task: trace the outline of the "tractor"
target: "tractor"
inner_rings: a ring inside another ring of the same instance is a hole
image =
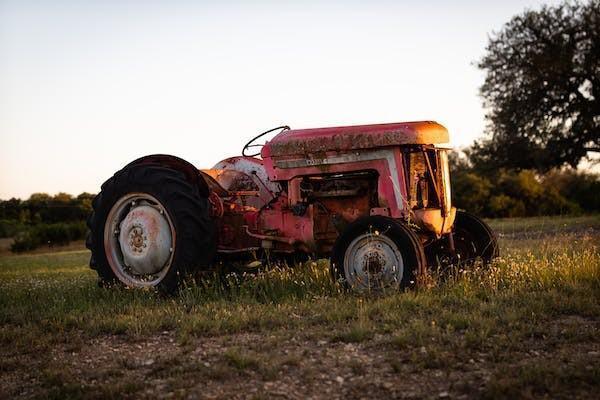
[[[199,170],[187,161],[171,155],[149,155],[131,162],[104,183],[93,201],[93,211],[88,220],[89,232],[86,243],[91,252],[90,266],[97,272],[101,284],[119,284],[135,288],[154,288],[165,293],[174,293],[187,276],[214,270],[219,263],[237,263],[251,268],[271,260],[300,260],[304,258],[329,258],[332,278],[348,289],[359,292],[414,287],[429,269],[476,261],[487,264],[498,255],[497,239],[488,225],[476,216],[452,207],[448,155],[449,132],[437,122],[421,121],[297,130],[283,126],[261,133],[245,145],[240,156],[223,159],[211,169]]]

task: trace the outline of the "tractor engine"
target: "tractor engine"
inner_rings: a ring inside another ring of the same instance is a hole
[[[439,237],[451,229],[455,213],[450,201],[450,190],[446,150],[430,145],[444,139],[444,129],[436,123],[418,123],[389,124],[360,127],[330,128],[282,132],[261,148],[262,159],[254,157],[234,157],[221,161],[213,169],[201,171],[212,180],[214,214],[218,217],[218,252],[230,254],[266,249],[276,254],[300,252],[323,256],[330,253],[337,238],[349,225],[360,217],[377,215],[406,219],[421,227],[424,240],[429,236]],[[420,137],[411,138],[406,135],[420,131]],[[397,146],[403,140],[408,144]]]
[[[213,214],[217,219],[218,239],[218,251],[224,254],[240,254],[265,248],[276,254],[300,252],[321,255],[329,253],[339,233],[351,222],[363,215],[369,215],[369,210],[377,206],[377,175],[375,171],[364,171],[318,176],[306,176],[275,184],[264,179],[266,172],[263,164],[256,159],[236,157],[221,161],[212,170],[201,170],[211,189],[210,200]]]

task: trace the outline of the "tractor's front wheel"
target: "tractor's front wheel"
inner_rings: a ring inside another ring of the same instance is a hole
[[[457,213],[453,231],[453,239],[458,263],[472,263],[479,258],[484,264],[488,264],[493,259],[499,256],[499,248],[496,237],[491,228],[480,218],[470,213],[463,211],[458,211]]]
[[[395,289],[409,287],[415,284],[419,274],[427,266],[423,248],[416,234],[403,223],[387,217],[375,216],[360,218],[349,225],[346,229],[337,239],[332,252],[331,263],[331,270],[334,278],[348,288],[357,292],[380,291],[387,289]]]
[[[199,193],[198,189],[186,181],[184,175],[176,170],[152,165],[138,165],[124,168],[102,185],[102,189],[93,202],[93,212],[88,221],[90,232],[87,244],[92,253],[90,266],[97,271],[101,285],[116,283],[135,288],[154,287],[165,293],[171,293],[175,291],[184,277],[200,268],[209,266],[215,253],[213,222],[210,217],[208,200]]]
[[[490,227],[481,219],[473,214],[460,210],[457,213],[452,232],[452,238],[454,246],[454,250],[452,252],[448,236],[431,243],[426,247],[426,252],[429,262],[430,267],[435,268],[444,273],[448,272],[453,268],[468,268],[480,262],[484,266],[489,265],[492,260],[499,256],[499,248],[496,236]]]

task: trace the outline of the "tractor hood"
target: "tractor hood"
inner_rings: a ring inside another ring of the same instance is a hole
[[[415,144],[434,144],[447,143],[449,139],[448,131],[440,124],[430,121],[411,122],[365,125],[311,129],[287,130],[277,135],[263,147],[261,154],[262,158],[297,155],[334,151],[341,151],[376,148],[382,147]]]

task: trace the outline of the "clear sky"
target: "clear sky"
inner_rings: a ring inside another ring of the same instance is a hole
[[[34,192],[97,192],[101,183],[129,161],[146,154],[165,153],[177,155],[202,168],[209,168],[222,158],[239,154],[244,143],[256,133],[284,123],[298,128],[435,119],[448,127],[454,146],[468,145],[484,131],[484,113],[478,91],[484,77],[474,64],[483,54],[489,32],[500,29],[511,16],[528,8],[538,8],[542,2],[534,0],[474,1],[239,1],[58,1],[0,0],[0,198],[27,197]]]

